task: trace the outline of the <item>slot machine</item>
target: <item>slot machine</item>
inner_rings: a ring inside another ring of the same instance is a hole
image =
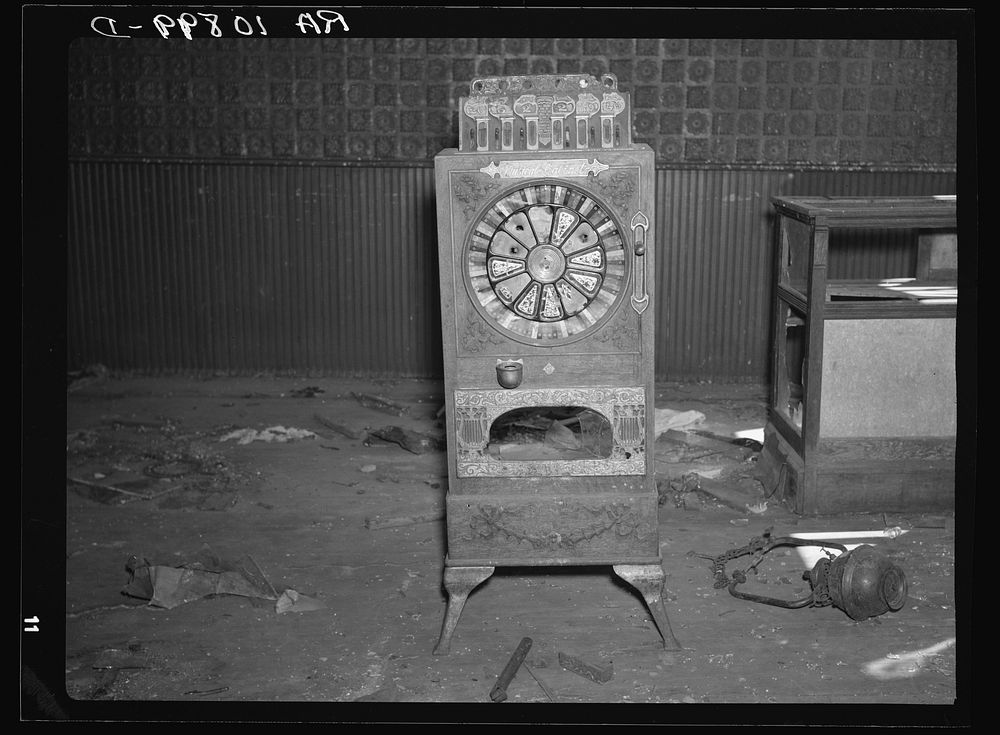
[[[666,648],[679,648],[664,608],[653,455],[654,377],[654,156],[649,146],[632,142],[630,100],[613,75],[562,74],[481,78],[471,82],[469,95],[460,99],[458,148],[441,151],[435,163],[449,483],[446,499],[447,551],[443,578],[449,601],[435,654],[446,654],[468,595],[500,566],[550,567],[608,565],[642,595]],[[556,453],[548,445],[513,447],[501,441],[497,429],[541,412],[563,428],[573,425],[575,443]]]

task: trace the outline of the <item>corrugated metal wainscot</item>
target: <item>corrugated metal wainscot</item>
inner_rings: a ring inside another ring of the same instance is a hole
[[[166,162],[124,160],[71,162],[69,181],[67,357],[71,368],[99,362],[112,369],[147,374],[297,372],[338,376],[438,377],[441,370],[433,173],[429,165],[290,164],[270,162]],[[657,169],[657,295],[657,379],[765,382],[768,378],[768,308],[771,289],[771,195],[914,195],[955,193],[954,173],[683,167]],[[850,262],[839,259],[832,243],[830,272],[858,278],[905,274],[914,268],[913,255],[890,237],[873,231],[860,249],[855,241]]]

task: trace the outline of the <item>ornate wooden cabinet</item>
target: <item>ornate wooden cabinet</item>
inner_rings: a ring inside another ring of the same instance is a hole
[[[643,595],[666,645],[677,646],[660,598],[664,579],[660,554],[653,461],[653,353],[654,157],[650,147],[632,143],[629,99],[613,77],[569,74],[477,79],[471,83],[470,96],[461,98],[459,148],[442,151],[435,159],[448,450],[449,486],[446,503],[448,548],[443,581],[450,599],[436,653],[446,653],[468,594],[501,566],[609,565]],[[573,456],[509,456],[498,450],[494,427],[515,412],[541,409],[583,411],[596,441]]]

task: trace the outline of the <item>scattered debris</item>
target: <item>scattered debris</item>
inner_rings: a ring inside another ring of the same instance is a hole
[[[133,554],[125,566],[131,578],[121,593],[131,597],[149,600],[150,605],[168,609],[212,595],[225,594],[272,600],[279,596],[251,556],[245,556],[235,564],[218,558],[205,548],[201,555],[203,559],[179,566],[151,565],[147,559]]]
[[[107,505],[122,504],[140,500],[149,500],[157,498],[178,488],[178,484],[163,488],[156,488],[156,492],[138,492],[134,488],[147,488],[153,484],[148,481],[131,481],[118,484],[107,484],[90,481],[75,477],[67,477],[67,481],[72,489],[79,494],[87,498]],[[127,484],[132,490],[122,486]]]
[[[278,614],[282,614],[288,612],[305,612],[325,609],[326,605],[321,601],[311,597],[302,594],[293,589],[285,589],[278,598],[275,605],[275,609]]]
[[[355,429],[339,423],[330,420],[316,413],[313,418],[324,426],[348,438],[357,440],[364,438],[367,434],[366,430]]]
[[[214,445],[219,436],[234,427],[230,426],[180,435],[175,432],[176,424],[166,419],[160,425],[115,417],[102,417],[104,425],[97,429],[67,434],[67,489],[90,500],[110,505],[133,501],[159,499],[156,504],[161,508],[195,507],[205,510],[219,510],[233,505],[237,496],[234,488],[248,488],[254,479],[230,464],[224,456],[216,452]]]
[[[125,428],[134,428],[141,431],[147,430],[171,431],[174,427],[171,421],[167,419],[160,421],[144,421],[133,419],[127,419],[117,416],[109,416],[103,418],[102,423],[116,429]]]
[[[532,645],[532,639],[524,636],[521,640],[499,676],[494,686],[490,692],[490,697],[493,702],[502,702],[507,699],[507,688],[517,673]]]
[[[229,690],[229,686],[225,686],[206,690],[190,690],[183,693],[184,696],[196,695],[199,696],[206,696],[214,694],[219,694]]]
[[[70,371],[67,375],[67,387],[68,391],[74,391],[90,386],[103,384],[107,381],[109,374],[108,368],[101,364],[94,364],[77,371]]]
[[[520,409],[509,412],[494,422],[490,429],[489,453],[507,460],[607,458],[612,452],[612,430],[609,421],[597,411],[575,407],[544,407]]]
[[[723,467],[714,467],[716,468],[692,469],[690,474],[709,479],[717,479],[723,474]]]
[[[656,461],[662,464],[712,463],[716,467],[730,461],[740,464],[756,462],[759,457],[761,446],[752,440],[727,437],[703,431],[679,431],[671,429],[664,432],[657,440]]]
[[[766,500],[762,500],[758,502],[753,504],[747,504],[745,507],[747,511],[753,514],[762,514],[767,511],[768,505]]]
[[[375,395],[352,392],[352,394],[359,403],[364,407],[389,413],[400,416],[408,413],[409,409],[405,406]]]
[[[148,476],[159,479],[176,478],[189,474],[202,472],[202,464],[200,460],[189,458],[179,458],[151,464],[143,468],[143,473]]]
[[[742,437],[727,437],[706,431],[695,430],[690,432],[697,435],[708,438],[742,447],[748,448],[758,452],[762,450],[763,446],[762,442],[752,438]]]
[[[734,436],[741,439],[750,439],[763,447],[765,437],[764,435],[765,431],[763,427],[754,429],[738,431],[734,432]]]
[[[654,409],[654,433],[656,438],[668,430],[682,430],[701,423],[705,421],[705,415],[697,411],[679,411],[667,408],[661,409]]]
[[[556,698],[550,690],[535,673],[526,662],[522,665],[537,683],[550,702],[555,702]]]
[[[680,498],[680,507],[686,510],[693,510],[698,511],[703,503],[701,497],[697,492],[692,491],[683,494]]]
[[[577,656],[559,651],[558,656],[560,665],[565,669],[597,683],[602,684],[609,682],[614,677],[613,662],[609,661],[605,664],[596,664],[588,662]]]
[[[398,527],[442,520],[445,516],[444,509],[416,515],[385,518],[377,516],[365,519],[364,523],[365,529],[376,530],[394,527]]]
[[[352,701],[363,702],[361,701],[372,702],[396,702],[401,701],[406,692],[404,689],[400,688],[396,682],[390,682],[371,693],[359,697]]]
[[[294,440],[317,437],[315,433],[306,429],[288,428],[278,425],[261,430],[247,429],[241,429],[230,432],[219,439],[220,443],[233,439],[237,439],[239,444],[244,445],[254,441],[275,442],[282,443]]]
[[[559,421],[552,421],[545,433],[544,440],[546,444],[559,448],[575,450],[582,448],[582,443],[581,438],[563,423]]]
[[[408,451],[415,454],[421,454],[433,451],[440,451],[445,448],[444,443],[440,438],[395,426],[387,426],[369,432],[369,438],[374,437],[383,441],[397,444]]]
[[[743,511],[747,509],[747,494],[731,487],[732,483],[719,481],[698,476],[697,489],[710,495],[723,504],[736,510]]]
[[[685,473],[677,480],[671,480],[668,484],[669,490],[673,497],[673,503],[675,507],[692,510],[699,510],[702,502],[697,493],[700,483],[698,475],[694,473]],[[657,483],[659,495],[658,500],[660,505],[665,505],[669,493],[661,489],[661,484]]]
[[[324,390],[316,386],[308,386],[306,387],[293,389],[289,394],[294,397],[310,398],[314,397],[318,394],[326,392]]]

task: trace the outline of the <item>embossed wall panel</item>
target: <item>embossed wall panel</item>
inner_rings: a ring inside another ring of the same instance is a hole
[[[660,379],[766,380],[770,254],[769,197],[775,194],[888,195],[955,193],[958,43],[954,40],[546,38],[197,38],[181,43],[152,39],[94,38],[73,42],[68,73],[70,179],[68,357],[72,367],[99,361],[113,368],[152,371],[315,370],[338,374],[437,375],[440,362],[431,159],[458,142],[457,100],[473,78],[500,74],[613,73],[632,97],[633,141],[651,145],[657,160],[657,374]],[[861,233],[850,254],[832,247],[830,272],[859,278],[907,268],[912,257],[897,238]]]
[[[956,41],[891,39],[367,38],[262,38],[228,39],[195,38],[182,44],[155,39],[79,39],[70,51],[70,154],[90,158],[125,156],[190,159],[279,160],[429,161],[439,150],[457,145],[457,98],[474,78],[503,74],[612,73],[632,96],[634,140],[652,146],[660,163],[952,166],[956,163],[958,69]]]

